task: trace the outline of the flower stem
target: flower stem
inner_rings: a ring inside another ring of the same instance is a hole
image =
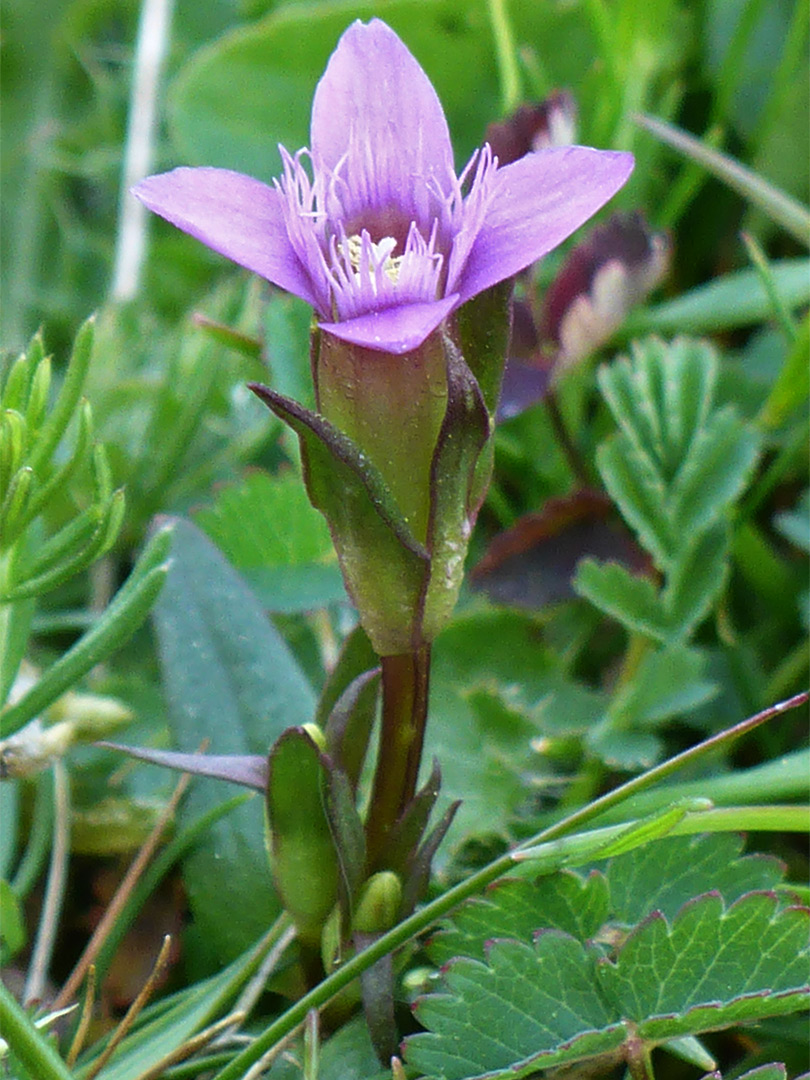
[[[367,861],[370,872],[384,868],[386,842],[393,826],[414,795],[420,765],[427,713],[430,663],[430,646],[426,645],[413,652],[382,657],[382,725],[378,757],[372,795],[367,818]]]

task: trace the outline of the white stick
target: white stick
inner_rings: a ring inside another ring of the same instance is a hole
[[[113,278],[110,292],[113,300],[124,301],[132,299],[138,290],[145,255],[148,211],[129,194],[130,187],[149,173],[153,160],[158,108],[158,95],[164,58],[168,44],[174,0],[143,0],[134,59],[134,69],[131,90],[127,136],[119,204],[119,222]]]

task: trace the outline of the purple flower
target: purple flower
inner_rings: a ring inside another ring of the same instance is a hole
[[[285,173],[271,186],[233,171],[213,168],[183,168],[145,179],[132,190],[146,206],[225,256],[312,304],[324,330],[346,342],[398,355],[416,349],[456,307],[541,258],[597,211],[624,184],[634,164],[631,154],[572,147],[535,152],[500,169],[486,144],[457,178],[447,125],[439,99],[424,72],[394,32],[378,18],[365,25],[357,21],[342,36],[315,93],[311,125],[311,147],[292,156],[281,147]]]

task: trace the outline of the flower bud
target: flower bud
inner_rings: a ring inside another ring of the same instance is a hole
[[[363,887],[352,920],[352,928],[356,933],[375,934],[385,932],[393,926],[397,918],[402,897],[402,887],[399,877],[391,871],[381,871],[371,876]]]

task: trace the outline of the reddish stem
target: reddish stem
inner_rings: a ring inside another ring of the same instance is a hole
[[[376,770],[366,826],[368,872],[385,869],[387,840],[393,826],[414,796],[421,758],[427,714],[430,664],[430,645],[425,645],[415,652],[382,657],[382,726]]]

